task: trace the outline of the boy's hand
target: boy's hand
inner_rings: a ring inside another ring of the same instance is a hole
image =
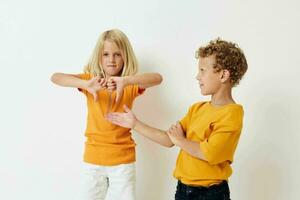
[[[107,88],[106,84],[107,86],[107,81],[103,78],[100,77],[100,76],[96,76],[91,79],[87,81],[87,85],[86,89],[88,92],[94,96],[94,101],[97,101],[98,99],[98,97],[97,92],[101,89],[105,89]]]
[[[110,77],[107,82],[107,89],[113,91],[111,90],[116,90],[116,102],[120,102],[119,101],[121,98],[123,94],[123,91],[127,84],[126,81],[127,80],[123,77]]]
[[[169,137],[173,143],[173,145],[174,143],[177,147],[178,145],[181,141],[185,139],[185,134],[180,123],[178,121],[176,124],[171,126],[167,132],[167,133]]]
[[[135,126],[137,122],[137,119],[134,113],[125,105],[124,104],[124,108],[125,112],[123,113],[118,112],[108,113],[105,117],[107,120],[114,124],[127,128],[133,129]]]

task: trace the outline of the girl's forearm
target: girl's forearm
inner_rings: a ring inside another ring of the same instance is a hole
[[[54,73],[51,77],[51,81],[56,84],[60,86],[67,87],[81,88],[84,89],[86,88],[86,81],[79,78],[78,76],[70,74],[58,73]]]
[[[139,85],[140,88],[146,88],[154,86],[160,84],[162,81],[162,76],[158,73],[147,73],[138,75],[124,77],[127,85],[132,85],[136,84]]]

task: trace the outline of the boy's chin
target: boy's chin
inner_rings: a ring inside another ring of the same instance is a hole
[[[210,94],[206,94],[208,93],[202,90],[200,91],[203,96],[209,95]]]

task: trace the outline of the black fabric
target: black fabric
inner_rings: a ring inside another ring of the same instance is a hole
[[[230,200],[230,194],[229,187],[227,181],[223,181],[223,182],[217,185],[213,185],[209,187],[199,187],[189,186],[184,184],[179,181],[178,180],[177,188],[175,196],[175,200]]]

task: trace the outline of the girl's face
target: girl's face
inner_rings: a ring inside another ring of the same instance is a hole
[[[106,77],[117,76],[119,76],[121,73],[123,68],[124,62],[121,52],[121,51],[114,42],[106,41],[104,41],[104,45],[101,57],[101,63]]]
[[[199,70],[197,75],[196,78],[199,82],[200,90],[201,88],[201,93],[204,95],[212,95],[216,93],[220,88],[222,84],[221,79],[222,75],[222,71],[218,72],[215,71],[214,66],[216,61],[215,60],[215,56],[211,55],[212,56],[204,57],[205,58],[201,57],[200,56],[198,69]]]

